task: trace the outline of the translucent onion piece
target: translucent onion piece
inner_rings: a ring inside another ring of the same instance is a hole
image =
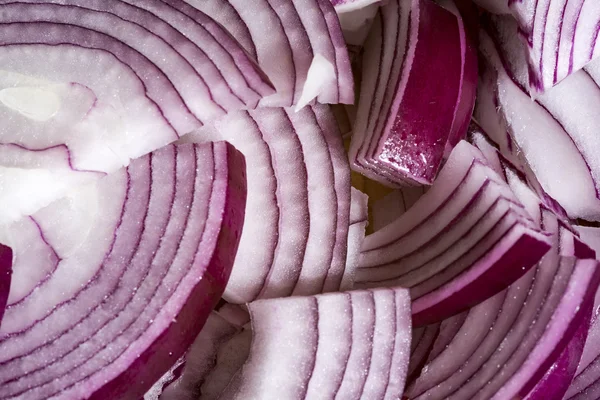
[[[462,141],[455,148],[434,185],[405,213],[392,223],[366,238],[356,279],[356,287],[399,286],[410,288],[414,326],[420,326],[440,321],[483,301],[504,289],[537,263],[549,248],[548,238],[541,232],[502,178],[486,164],[482,153],[467,143]]]
[[[600,278],[600,271],[595,260],[579,260],[576,246],[568,245],[574,238],[572,234],[553,213],[544,208],[543,203],[538,198],[538,206],[542,214],[540,225],[553,234],[553,246],[537,267],[529,271],[506,290],[471,309],[458,331],[451,338],[436,346],[442,350],[429,358],[421,372],[419,378],[412,382],[406,392],[409,399],[512,399],[516,397],[534,399],[561,399],[575,371],[585,339],[595,292]]]
[[[307,79],[309,69],[316,56],[321,56],[334,68],[335,78],[323,85],[316,99],[320,103],[343,103],[350,104],[354,102],[354,83],[347,50],[337,16],[330,0],[184,0],[188,4],[212,17],[230,32],[258,62],[276,88],[276,93],[261,100],[259,105],[273,107],[290,107],[298,103],[305,86],[311,84]],[[187,10],[192,7],[176,4],[177,9]]]
[[[234,303],[245,303],[255,299],[320,293],[324,291],[339,291],[346,272],[346,266],[350,209],[350,179],[347,158],[335,119],[328,106],[321,105],[305,108],[296,113],[293,109],[264,108],[249,112],[233,113],[220,120],[212,127],[206,127],[182,140],[191,141],[228,140],[246,156],[249,182],[248,209],[236,262],[224,296],[227,301]]]
[[[259,300],[249,305],[252,320],[253,338],[248,360],[223,393],[220,399],[276,399],[280,398],[291,399],[332,398],[354,399],[365,398],[397,399],[401,396],[408,366],[408,357],[410,350],[410,317],[408,293],[402,289],[382,289],[323,294],[311,297],[295,297],[280,299]]]
[[[0,1],[0,117],[3,122],[0,132],[0,202],[5,206],[0,212],[0,223],[7,223],[31,214],[61,197],[73,187],[87,183],[128,164],[134,159],[165,145],[228,111],[255,106],[262,97],[273,92],[268,80],[245,51],[225,30],[204,14],[197,12],[193,18],[158,0],[127,1],[29,0],[21,2]]]
[[[7,308],[0,330],[0,398],[54,399],[73,398],[139,398],[178,360],[197,335],[224,290],[238,245],[245,211],[246,185],[244,158],[230,145],[223,142],[196,147],[192,145],[170,146],[133,161],[128,168],[119,170],[83,189],[83,193],[53,203],[31,216],[39,231],[26,243],[18,240],[21,230],[29,226],[18,221],[6,228],[13,238],[16,257],[14,266],[15,284],[10,289],[22,293]],[[44,261],[53,266],[43,275],[36,275],[37,283],[24,278],[32,267],[20,246],[47,251],[55,256]],[[87,210],[88,218],[79,218],[81,208]]]

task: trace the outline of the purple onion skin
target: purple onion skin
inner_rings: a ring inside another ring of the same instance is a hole
[[[0,324],[3,317],[9,294],[12,271],[12,260],[13,258],[12,249],[4,245],[0,244]]]
[[[445,148],[454,118],[455,107],[458,97],[461,72],[461,53],[458,21],[455,15],[432,2],[420,1],[418,37],[410,72],[397,114],[391,117],[390,131],[386,132],[378,158],[398,171],[408,171],[418,182],[431,184],[441,164]]]
[[[246,193],[246,169],[244,157],[227,143],[229,178],[223,216],[216,246],[202,278],[195,287],[177,317],[169,327],[165,329],[159,339],[150,346],[121,374],[90,395],[89,400],[105,400],[109,399],[130,400],[140,399],[150,388],[185,352],[193,342],[221,297],[229,278],[238,246],[245,213]]]
[[[586,322],[581,324],[574,336],[564,349],[550,369],[525,398],[525,400],[558,400],[562,399],[570,385],[574,377],[583,352],[591,319],[591,310],[587,314],[587,318]]]
[[[499,260],[480,277],[455,293],[451,298],[419,312],[413,314],[413,327],[419,327],[434,323],[461,312],[483,301],[505,289],[523,275],[540,260],[543,255],[550,249],[550,245],[528,235],[523,235]],[[513,266],[519,263],[523,268],[505,268],[509,266]]]

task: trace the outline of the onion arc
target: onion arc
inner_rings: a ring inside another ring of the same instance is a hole
[[[410,347],[410,313],[408,293],[403,289],[380,288],[371,290],[324,294],[314,296],[259,300],[249,304],[253,337],[248,359],[219,398],[223,399],[272,398],[300,399],[320,397],[349,399],[370,398],[396,399],[400,397],[403,391]]]
[[[240,304],[263,298],[283,297],[293,295],[308,295],[351,288],[351,272],[346,268],[350,211],[350,177],[347,158],[335,119],[329,107],[324,105],[315,105],[296,112],[292,109],[269,108],[233,113],[218,121],[211,127],[205,127],[181,140],[187,142],[228,140],[246,156],[249,182],[248,209],[234,268],[224,296],[227,301]]]
[[[0,183],[3,187],[0,202],[10,205],[0,211],[0,223],[7,223],[28,215],[64,196],[67,191],[127,165],[132,160],[161,147],[229,111],[255,106],[262,97],[274,93],[271,83],[241,46],[222,27],[200,12],[190,18],[168,2],[157,0],[128,1],[31,0],[22,2],[0,1],[0,117],[3,122],[0,134]]]
[[[140,398],[185,351],[197,335],[224,290],[238,245],[245,211],[246,183],[244,157],[230,145],[222,142],[200,146],[186,145],[168,146],[132,162],[128,168],[120,170],[8,227],[14,239],[28,235],[28,242],[2,240],[13,246],[15,260],[10,300],[0,329],[0,399]],[[54,255],[41,259],[42,265],[30,265],[29,250]],[[41,268],[44,274],[30,274],[32,267]]]
[[[354,83],[348,54],[336,12],[329,0],[185,0],[187,7],[176,6],[191,14],[194,8],[206,13],[226,28],[258,62],[276,88],[276,93],[261,100],[260,106],[281,107],[304,106],[315,98],[318,103],[339,103],[352,104],[354,100]]]
[[[431,184],[442,162],[445,153],[465,135],[474,101],[477,65],[474,48],[465,30],[463,20],[453,4],[449,4],[451,12],[430,1],[416,0],[392,0],[382,7],[365,44],[360,98],[350,152],[353,168],[373,179],[391,186],[410,184]],[[440,30],[446,34],[439,35]],[[438,77],[432,81],[431,76]]]
[[[594,129],[600,102],[600,62],[593,62],[580,71],[576,72],[532,101],[528,93],[529,87],[525,45],[518,40],[517,25],[510,17],[492,17],[486,25],[488,30],[481,32],[480,51],[487,65],[481,77],[474,117],[501,149],[503,155],[514,163],[523,165],[530,181],[539,181],[538,194],[545,193],[562,207],[572,219],[580,218],[593,221],[600,220],[600,160],[597,156],[597,150],[600,143]],[[571,101],[575,98],[586,98],[585,102]],[[554,154],[551,159],[546,154]]]
[[[539,228],[503,179],[488,165],[482,153],[464,140],[456,146],[434,185],[406,212],[393,222],[365,239],[358,271],[355,287],[400,286],[409,288],[412,301],[413,324],[417,327],[440,321],[479,303],[501,291],[525,273],[550,249],[549,239]]]

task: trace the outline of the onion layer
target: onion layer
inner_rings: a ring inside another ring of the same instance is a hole
[[[600,142],[594,128],[600,103],[600,62],[594,62],[532,101],[527,92],[528,84],[524,45],[518,41],[516,23],[509,18],[497,18],[490,19],[489,32],[482,32],[480,50],[488,64],[481,78],[475,115],[477,120],[495,142],[499,145],[503,155],[516,164],[527,164],[529,181],[538,180],[540,185],[538,192],[542,197],[544,191],[565,209],[569,217],[600,221],[600,160],[597,155]],[[571,101],[578,98],[586,98],[585,102]]]
[[[317,101],[321,103],[345,103],[350,104],[354,102],[354,86],[349,58],[335,10],[329,0],[185,0],[188,4],[212,17],[230,32],[258,62],[275,86],[278,92],[261,100],[260,105],[272,107],[290,107],[299,104],[304,107],[305,102],[301,102],[302,92],[312,89]],[[315,61],[320,58],[333,70],[333,76],[317,75],[310,80],[309,70]],[[177,8],[188,10],[194,8],[177,4]]]
[[[30,230],[32,221],[38,238],[27,243],[15,242],[14,283],[10,290],[22,293],[8,305],[0,330],[0,398],[56,399],[71,398],[139,398],[184,352],[196,336],[222,293],[231,270],[241,231],[245,208],[246,184],[244,159],[230,144],[218,143],[197,147],[190,145],[170,146],[133,161],[127,169],[121,169],[92,185],[39,211],[30,218],[16,222],[8,227],[13,237]],[[47,248],[55,257],[46,258],[45,275],[30,277],[26,254],[29,248]]]
[[[252,320],[253,338],[248,360],[223,393],[221,399],[277,398],[298,399],[322,397],[331,398],[337,397],[345,399],[374,398],[392,399],[401,397],[404,386],[410,347],[410,317],[408,293],[402,289],[374,289],[374,290],[331,293],[309,297],[295,297],[280,299],[259,300],[249,305]]]
[[[171,142],[228,111],[255,106],[262,97],[274,92],[268,80],[241,46],[220,26],[199,11],[191,18],[160,0],[125,1],[30,0],[21,2],[0,1],[0,118],[3,122],[0,132],[0,202],[5,205],[0,212],[0,223],[7,223],[31,214],[61,197],[70,189],[128,165],[130,161]]]
[[[240,247],[234,268],[224,296],[228,302],[245,303],[255,299],[314,294],[326,291],[339,291],[346,275],[351,273],[346,268],[350,206],[350,179],[347,159],[334,116],[328,106],[320,105],[299,110],[267,108],[246,112],[233,113],[220,120],[212,127],[206,127],[182,140],[188,141],[228,140],[244,154],[247,160],[249,185],[247,217],[243,229]]]
[[[366,238],[356,279],[356,287],[394,286],[399,285],[410,288],[414,326],[420,326],[439,321],[479,303],[507,287],[534,265],[549,249],[549,240],[535,225],[526,211],[502,178],[487,165],[481,152],[465,142],[461,142],[453,151],[435,184],[405,213],[392,223]]]
[[[473,102],[476,73],[474,50],[469,44],[462,20],[454,7],[454,14],[432,2],[419,0],[393,0],[381,8],[381,12],[375,21],[365,47],[360,100],[350,152],[353,168],[373,179],[392,186],[406,183],[431,184],[441,164],[447,142],[451,148],[465,133]]]

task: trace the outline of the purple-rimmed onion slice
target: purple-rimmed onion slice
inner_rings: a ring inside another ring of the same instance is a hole
[[[252,342],[247,360],[219,398],[223,399],[270,398],[302,399],[320,397],[337,397],[347,399],[372,398],[397,398],[401,396],[404,386],[410,348],[410,310],[408,293],[403,289],[379,288],[371,290],[331,293],[308,297],[261,300],[248,304],[252,320]]]
[[[350,208],[350,180],[348,162],[334,116],[328,106],[318,105],[295,112],[293,109],[263,108],[248,112],[233,113],[214,124],[186,137],[184,141],[228,140],[246,156],[249,182],[248,207],[239,250],[233,271],[224,296],[228,302],[245,303],[255,299],[320,293],[324,291],[339,291],[344,280],[346,265]]]
[[[416,0],[392,0],[382,7],[365,44],[360,98],[350,153],[353,168],[373,179],[392,186],[408,183],[431,184],[442,162],[447,143],[454,144],[465,134],[473,101],[476,65],[472,46],[468,45],[463,22],[455,8],[453,13],[430,1]]]
[[[600,104],[600,62],[593,62],[584,69],[575,73],[533,101],[528,94],[528,72],[525,60],[526,50],[517,37],[517,24],[509,17],[491,17],[487,24],[488,30],[481,32],[480,50],[487,65],[480,79],[475,116],[478,122],[498,145],[504,155],[517,165],[526,164],[529,181],[538,181],[540,186],[538,193],[545,192],[565,209],[569,217],[590,220],[600,220],[600,160],[597,155],[600,142],[594,128]],[[550,159],[546,154],[554,154]],[[587,101],[574,101],[583,98]]]
[[[329,0],[184,0],[190,5],[212,17],[230,32],[258,62],[276,88],[278,92],[261,100],[260,105],[274,107],[290,107],[296,105],[304,106],[315,99],[321,103],[343,103],[350,104],[354,102],[354,86],[348,54],[336,13]],[[177,6],[178,8],[187,10],[192,7]]]
[[[273,93],[270,82],[240,45],[220,26],[199,11],[192,18],[159,0],[126,1],[33,0],[24,2],[0,1],[0,118],[3,122],[0,131],[0,202],[5,205],[0,212],[0,223],[10,222],[31,214],[62,196],[74,186],[83,184],[127,165],[130,161],[171,142],[228,111],[255,106],[263,96]]]
[[[188,145],[170,146],[133,161],[128,168],[119,170],[89,186],[42,209],[31,216],[8,226],[8,244],[13,246],[15,260],[10,300],[0,330],[0,399],[139,398],[186,350],[193,341],[224,290],[238,246],[245,211],[246,183],[244,158],[230,145],[222,142],[200,146]],[[38,256],[49,254],[32,264],[28,252],[31,248]],[[30,269],[44,268],[44,274],[30,274]],[[24,244],[21,234],[29,239]]]
[[[481,152],[466,142],[461,142],[454,149],[435,184],[405,213],[393,222],[365,239],[356,280],[356,287],[401,286],[409,288],[412,300],[413,322],[417,327],[444,319],[484,300],[504,289],[531,268],[549,249],[549,240],[539,229],[505,182],[486,162]]]
[[[595,260],[578,258],[590,254],[575,244],[577,240],[568,226],[563,224],[538,198],[537,205],[538,211],[531,214],[540,216],[536,223],[552,234],[552,248],[537,266],[529,271],[506,290],[469,310],[459,329],[439,344],[432,345],[443,350],[431,353],[422,369],[419,377],[411,382],[406,394],[409,399],[512,399],[516,397],[532,399],[561,399],[575,371],[587,333],[595,292],[600,280],[600,270]],[[515,191],[525,203],[530,203],[527,197],[534,195],[530,189],[521,188]],[[516,178],[513,177],[511,186],[516,187]]]

